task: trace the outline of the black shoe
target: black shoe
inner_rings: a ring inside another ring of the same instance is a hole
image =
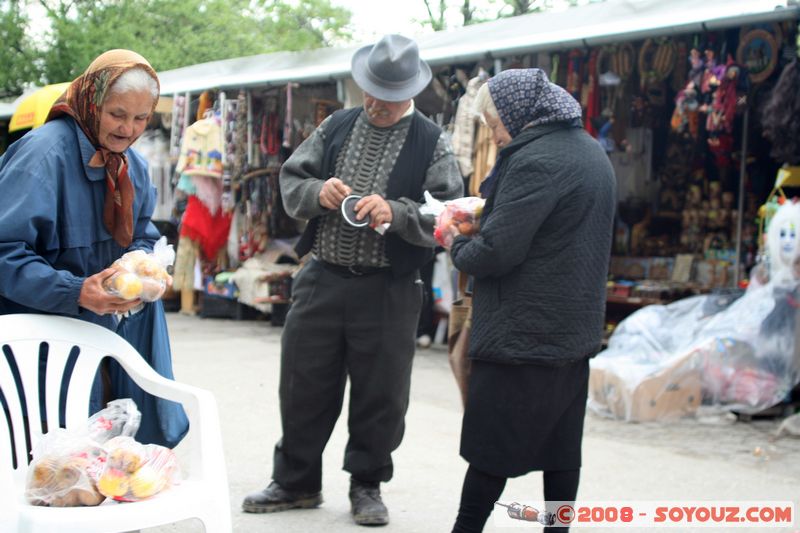
[[[379,482],[368,483],[352,479],[349,493],[349,497],[351,502],[351,513],[356,524],[368,526],[379,526],[388,524],[389,520],[388,511],[382,501],[380,493]]]
[[[282,511],[292,509],[306,509],[318,507],[322,502],[322,497],[320,492],[310,492],[292,491],[284,489],[277,482],[272,481],[268,487],[260,491],[252,493],[246,496],[242,505],[243,512],[254,513],[266,513]]]

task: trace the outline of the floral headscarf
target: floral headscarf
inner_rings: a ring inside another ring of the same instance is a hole
[[[529,69],[511,69],[503,71],[488,80],[490,96],[498,111],[499,117],[512,138],[517,136],[522,130],[537,125],[576,119],[582,117],[582,109],[579,103],[564,89],[548,80],[547,76],[541,69],[531,68]]]
[[[133,68],[141,68],[151,75],[158,86],[158,78],[148,61],[140,55],[128,50],[117,49],[104,52],[92,62],[83,74],[74,80],[63,95],[55,102],[48,115],[47,121],[66,115],[73,117],[97,151],[89,162],[89,167],[105,167],[107,190],[104,207],[103,219],[106,227],[120,246],[127,247],[132,242],[133,232],[133,205],[135,192],[127,170],[127,160],[124,154],[113,152],[102,146],[99,141],[100,110],[108,94],[110,88],[120,75]],[[154,97],[152,113],[158,101]]]

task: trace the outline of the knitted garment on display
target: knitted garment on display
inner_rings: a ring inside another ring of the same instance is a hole
[[[207,176],[217,178],[222,178],[223,170],[222,160],[223,142],[222,130],[218,118],[211,117],[195,122],[186,129],[181,146],[180,156],[176,168],[176,172],[192,176]]]
[[[513,139],[525,128],[555,122],[567,122],[582,116],[582,109],[579,103],[564,89],[550,82],[542,69],[512,69],[501,72],[488,81],[490,94],[503,124]]]

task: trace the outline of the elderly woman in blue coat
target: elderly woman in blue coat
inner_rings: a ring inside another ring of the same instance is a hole
[[[110,264],[130,250],[151,251],[160,234],[150,220],[155,204],[155,190],[149,178],[144,159],[129,147],[145,129],[158,101],[159,85],[156,74],[145,58],[128,50],[112,50],[100,55],[54,104],[45,124],[14,143],[0,160],[0,313],[45,313],[76,317],[114,330],[133,344],[158,372],[172,379],[171,356],[162,302],[146,303],[142,310],[120,320],[121,315],[140,308],[140,300],[127,301],[104,290],[103,281],[115,273]],[[157,399],[142,392],[114,363],[106,365],[92,392],[91,411],[102,409],[104,400],[132,397],[144,415],[137,440],[170,445],[178,444],[189,424],[179,405]]]
[[[605,287],[611,243],[615,201],[615,176],[603,148],[581,126],[581,107],[563,88],[551,83],[540,69],[517,69],[500,72],[480,88],[475,105],[490,128],[499,151],[495,166],[481,186],[486,200],[479,233],[473,237],[456,236],[450,251],[455,268],[474,277],[472,327],[469,340],[471,365],[461,439],[461,455],[469,462],[454,532],[480,532],[509,479],[534,471],[543,471],[545,501],[574,501],[578,492],[582,434],[589,373],[588,359],[600,349],[605,312]],[[519,500],[524,494],[508,497]]]

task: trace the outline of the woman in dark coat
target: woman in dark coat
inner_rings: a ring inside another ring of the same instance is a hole
[[[605,287],[614,220],[615,176],[603,148],[581,128],[581,106],[563,89],[551,83],[540,69],[505,70],[487,82],[476,97],[476,109],[490,127],[500,151],[495,166],[481,187],[486,201],[478,236],[455,236],[451,251],[454,267],[474,277],[473,316],[469,355],[472,365],[461,437],[461,454],[469,463],[454,532],[481,531],[508,479],[534,471],[543,471],[545,501],[574,501],[577,494],[590,357],[598,351],[602,335],[605,307]]]

